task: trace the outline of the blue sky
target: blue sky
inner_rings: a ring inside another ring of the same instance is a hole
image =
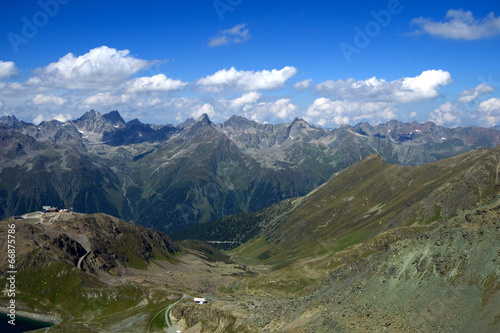
[[[107,1],[42,0],[2,3],[0,13],[0,115],[13,114],[20,119],[37,123],[43,120],[57,119],[62,121],[76,118],[92,108],[104,114],[117,108],[126,120],[135,118],[152,123],[175,123],[207,113],[214,122],[221,122],[235,113],[260,122],[281,123],[300,117],[311,123],[329,128],[366,121],[375,124],[393,119],[423,122],[430,120],[445,126],[492,125],[500,124],[500,5],[498,1],[303,1],[211,0],[189,1]]]

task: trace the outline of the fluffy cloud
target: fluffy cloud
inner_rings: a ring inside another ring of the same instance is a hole
[[[481,124],[488,126],[494,126],[500,124],[500,98],[491,98],[487,100],[480,103],[477,111],[476,116]]]
[[[72,116],[69,114],[65,114],[59,113],[61,114],[52,115],[52,119],[55,120],[62,122],[64,122],[63,123],[72,119]],[[38,116],[33,119],[33,124],[38,125],[45,120],[45,117],[41,114],[38,115]]]
[[[155,124],[168,122],[169,123],[176,121],[181,123],[190,117],[199,117],[204,111],[198,112],[204,104],[209,104],[214,105],[212,101],[204,101],[197,97],[174,97],[170,96],[166,98],[162,95],[156,96],[152,96],[149,94],[143,94],[141,95],[131,95],[128,97],[127,104],[117,105],[117,107],[121,112],[125,107],[130,107],[130,113],[129,118],[140,116],[139,120],[155,123]],[[225,108],[221,108],[221,111],[228,107],[225,104]],[[219,109],[218,104],[215,108]],[[127,116],[125,112],[124,117]]]
[[[478,110],[482,112],[490,114],[494,112],[500,111],[500,98],[491,98],[487,100],[480,103]]]
[[[128,93],[135,93],[158,92],[167,92],[179,90],[185,87],[187,83],[180,80],[176,80],[168,78],[163,74],[159,74],[151,77],[141,77],[133,79],[126,83]]]
[[[460,113],[457,104],[448,102],[435,109],[430,115],[429,120],[439,125],[458,123],[461,119]]]
[[[290,119],[294,117],[298,108],[292,103],[290,99],[283,98],[273,102],[262,102],[255,105],[246,105],[243,109],[245,117],[258,122],[278,120],[279,121]]]
[[[241,97],[230,100],[223,98],[214,98],[204,102],[199,99],[189,99],[183,98],[174,100],[165,107],[171,112],[177,109],[177,121],[183,121],[189,116],[197,119],[204,113],[208,114],[211,120],[215,122],[224,121],[234,114],[239,114],[249,119],[259,122],[281,122],[291,120],[296,116],[298,109],[288,98],[282,98],[277,100],[261,101],[262,94],[255,92],[244,93]]]
[[[414,34],[421,34],[425,33],[437,37],[459,40],[475,40],[487,38],[491,38],[500,34],[500,18],[495,16],[493,11],[484,18],[480,20],[476,20],[471,12],[460,9],[458,10],[449,10],[447,13],[444,21],[440,22],[433,21],[432,19],[420,17],[412,20],[411,23],[420,27],[421,30],[414,31]]]
[[[450,84],[452,81],[450,73],[442,70],[428,70],[423,72],[418,76],[405,78],[399,81],[397,86],[400,82],[400,86],[395,89],[393,94],[397,102],[405,103],[423,100],[433,98],[438,96],[438,90],[441,86]]]
[[[357,100],[361,99],[369,101],[375,101],[397,103],[407,103],[419,101],[437,97],[439,88],[452,82],[450,73],[442,70],[428,70],[415,77],[409,77],[403,78],[389,82],[375,77],[365,80],[356,81],[355,79],[342,80],[334,81],[330,80],[316,85],[315,91],[335,99],[350,100]]]
[[[312,83],[312,79],[307,79],[296,83],[294,86],[295,89],[302,90],[309,89],[311,87]]]
[[[92,49],[86,54],[76,57],[70,52],[56,62],[50,64],[46,67],[37,70],[37,75],[31,82],[27,82],[28,85],[40,84],[45,86],[56,87],[71,89],[101,89],[121,83],[126,79],[139,71],[148,67],[154,62],[138,59],[130,55],[130,50],[118,50],[104,46]]]
[[[37,106],[44,105],[62,106],[68,102],[68,100],[63,98],[59,96],[51,95],[38,94],[32,99],[32,103]]]
[[[315,100],[309,107],[306,112],[305,120],[319,125],[331,127],[348,123],[352,121],[358,122],[364,120],[369,120],[375,123],[392,119],[396,117],[396,111],[393,104],[384,102],[364,102],[356,101],[334,100],[324,97],[322,97]]]
[[[253,104],[255,104],[262,96],[262,94],[257,92],[250,92],[243,94],[241,97],[234,99],[230,102],[230,107],[233,109],[240,109],[246,105]]]
[[[269,90],[283,87],[285,82],[290,78],[296,74],[297,70],[295,67],[287,66],[280,70],[274,69],[270,71],[269,70],[255,71],[239,71],[232,67],[228,70],[224,69],[217,72],[212,75],[207,76],[198,80],[197,84],[207,91],[219,91],[224,88],[234,87],[243,91]]]
[[[450,102],[445,103],[429,114],[429,120],[439,125],[443,125],[456,124],[460,122],[466,113],[466,111],[472,112],[472,118],[479,118],[483,124],[489,125],[490,121],[487,120],[487,116],[491,116],[491,110],[495,110],[495,99],[491,99],[487,101],[480,103],[478,108],[474,110],[471,109],[475,106],[476,101],[481,95],[494,92],[495,88],[490,86],[486,83],[482,83],[472,89],[468,89],[461,92],[454,103]]]
[[[459,96],[457,101],[460,103],[471,103],[475,101],[480,95],[494,92],[495,88],[488,85],[488,83],[482,83],[474,88],[467,90],[463,91]]]
[[[98,93],[88,97],[83,100],[83,108],[87,109],[90,108],[97,107],[95,106],[101,107],[106,106],[104,107],[120,105],[126,103],[130,102],[130,96],[125,94],[115,94],[108,92],[104,93]]]
[[[60,113],[60,114],[55,115],[54,114],[53,119],[61,122],[65,122],[71,120],[72,118],[73,117],[69,114],[64,114]]]
[[[250,36],[248,27],[247,29],[245,24],[239,24],[233,27],[233,28],[221,31],[215,36],[211,38],[208,45],[211,47],[216,47],[228,44],[237,44],[248,40]]]
[[[17,69],[14,62],[10,61],[6,61],[6,62],[0,60],[0,80],[5,79],[11,77],[16,74],[17,74]]]
[[[33,124],[38,125],[42,122],[44,121],[44,116],[41,114],[38,115],[38,116],[33,119]]]
[[[206,103],[199,108],[197,109],[193,112],[190,114],[195,118],[199,118],[201,115],[206,114],[210,117],[208,118],[213,118],[217,116],[217,114],[213,105]]]
[[[144,100],[146,101],[139,101],[135,104],[139,107],[153,107],[161,105],[162,101],[160,98],[156,97],[155,98]]]

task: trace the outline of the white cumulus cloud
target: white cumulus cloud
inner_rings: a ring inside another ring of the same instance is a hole
[[[185,87],[188,83],[166,77],[164,74],[160,74],[150,77],[141,77],[133,79],[126,83],[128,93],[160,92],[166,92],[179,90]]]
[[[160,98],[156,97],[155,98],[144,100],[146,101],[139,101],[135,104],[139,107],[153,107],[161,105],[162,101]]]
[[[44,116],[41,114],[40,114],[33,119],[33,124],[38,125],[42,122],[44,121]]]
[[[213,74],[197,80],[197,84],[206,90],[211,91],[219,91],[225,88],[235,88],[244,91],[269,90],[283,87],[287,80],[296,74],[297,70],[295,67],[287,66],[280,70],[274,69],[270,71],[269,70],[255,71],[250,71],[236,70],[233,66],[228,70],[226,69],[220,70]]]
[[[477,87],[471,89],[465,90],[460,94],[457,101],[461,103],[471,103],[475,101],[480,95],[494,92],[495,88],[488,85],[488,83],[483,83],[476,86]]]
[[[489,126],[494,126],[500,124],[500,98],[491,98],[487,100],[480,103],[477,110],[476,117],[479,118],[479,122],[484,125]]]
[[[72,119],[72,116],[69,114],[65,114],[59,113],[61,114],[53,115],[53,119],[64,123],[64,122],[68,121]]]
[[[242,95],[241,97],[233,99],[230,103],[230,107],[233,109],[239,109],[245,106],[245,105],[254,104],[262,97],[262,94],[254,91],[253,92],[249,92]]]
[[[500,111],[500,98],[491,98],[487,100],[480,103],[478,110],[482,112],[489,113]]]
[[[296,83],[294,86],[295,89],[301,90],[305,90],[310,88],[312,84],[312,79],[307,79]]]
[[[331,80],[320,83],[315,88],[316,92],[326,95],[335,99],[353,100],[357,100],[361,99],[369,101],[378,101],[396,103],[406,103],[420,101],[436,97],[439,95],[438,90],[441,86],[449,84],[453,81],[449,72],[441,70],[428,70],[415,77],[406,77],[392,81],[388,81],[374,77],[369,79],[356,81],[355,79],[341,80],[335,81]]]
[[[74,56],[71,52],[64,56],[57,61],[37,71],[37,76],[27,83],[53,87],[58,87],[70,89],[99,89],[122,82],[137,72],[150,66],[154,62],[139,59],[131,56],[129,50],[118,50],[104,46],[93,49],[81,56]]]
[[[248,27],[247,29],[245,24],[237,24],[237,25],[229,29],[224,30],[220,31],[217,35],[211,38],[208,45],[211,47],[216,47],[228,44],[237,44],[248,40],[250,36]]]
[[[83,100],[83,108],[87,109],[88,108],[108,106],[113,106],[122,104],[130,101],[130,96],[125,94],[114,94],[110,92],[104,93],[99,93],[92,95],[88,97]]]
[[[457,123],[461,120],[461,116],[457,104],[448,102],[431,112],[428,119],[438,125],[441,125]]]
[[[393,103],[379,102],[366,102],[356,101],[334,100],[324,97],[322,97],[315,100],[308,108],[306,112],[305,120],[322,126],[332,127],[349,123],[352,121],[358,122],[368,120],[374,123],[378,123],[382,121],[386,121],[396,117],[396,111]]]
[[[59,96],[51,95],[37,94],[32,100],[33,104],[37,106],[42,105],[46,105],[61,106],[67,103],[69,101]]]
[[[486,83],[483,83],[473,88],[462,91],[458,96],[455,102],[446,102],[429,114],[429,120],[439,125],[456,125],[467,115],[468,111],[472,112],[472,118],[479,118],[482,123],[488,124],[490,121],[483,121],[488,114],[483,111],[487,110],[488,103],[481,102],[476,110],[470,109],[475,106],[475,103],[480,96],[485,94],[494,92],[495,88],[490,86]]]
[[[293,118],[296,114],[298,107],[292,103],[290,99],[286,98],[282,98],[274,102],[262,102],[255,105],[246,105],[243,109],[245,117],[258,122],[271,121],[275,120],[280,121],[287,120]]]
[[[5,62],[0,60],[0,80],[5,79],[11,77],[16,74],[17,74],[17,69],[14,62],[10,61],[5,61]]]
[[[484,18],[479,20],[475,19],[472,12],[460,9],[458,10],[449,10],[446,15],[444,20],[440,22],[435,21],[429,18],[425,18],[421,17],[413,19],[411,23],[420,27],[420,29],[412,33],[414,34],[428,34],[437,37],[459,40],[475,40],[496,37],[494,36],[500,35],[500,17],[496,17],[493,12],[489,14]]]
[[[206,103],[191,113],[191,116],[195,118],[199,118],[201,115],[206,114],[211,118],[218,116],[213,105]]]

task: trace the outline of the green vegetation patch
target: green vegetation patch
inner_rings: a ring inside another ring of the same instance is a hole
[[[235,292],[235,290],[234,289],[229,287],[222,286],[216,289],[221,293],[228,294],[234,294]]]
[[[483,293],[482,298],[482,307],[486,306],[491,298],[496,295],[496,294],[500,289],[500,283],[499,279],[497,275],[489,275],[484,281],[482,284]]]
[[[343,250],[354,245],[361,243],[370,235],[370,231],[361,229],[333,243],[334,244],[332,250],[334,252],[342,251]]]
[[[418,224],[423,225],[428,225],[436,221],[438,221],[443,218],[441,216],[442,206],[436,204],[435,207],[435,214],[429,218],[428,219],[422,218],[418,218],[415,220]]]

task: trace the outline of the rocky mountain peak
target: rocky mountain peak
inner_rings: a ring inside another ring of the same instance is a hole
[[[196,121],[188,123],[187,121],[181,125],[188,130],[189,135],[195,133],[199,130],[207,127],[208,126],[214,126],[214,125],[210,120],[207,114],[203,113]],[[188,126],[183,126],[186,125]]]
[[[289,126],[291,127],[295,126],[304,127],[311,127],[304,119],[296,117],[290,124]]]
[[[113,123],[117,118],[117,112],[115,113],[111,112],[111,116],[109,113],[105,119],[98,111],[92,110],[85,113],[84,115],[73,122],[77,129],[82,134],[83,138],[91,142],[98,142],[102,141],[103,135],[105,132],[109,133],[114,131],[118,128],[122,128],[125,127],[124,122]],[[120,117],[118,113],[118,115],[121,120],[121,115]],[[109,118],[112,121],[108,121]]]
[[[181,129],[186,128],[190,126],[194,123],[195,123],[195,120],[191,117],[187,119],[183,122],[175,126]]]
[[[14,115],[10,116],[11,115],[7,115],[0,118],[0,122],[5,124],[13,128],[17,126],[20,122]]]
[[[288,125],[287,132],[287,137],[290,137],[291,139],[295,139],[300,136],[302,136],[308,132],[312,128],[306,121],[301,118],[296,118]]]
[[[126,123],[127,126],[130,127],[136,125],[142,125],[142,124],[139,119],[135,118],[136,119],[133,119]]]
[[[212,124],[212,123],[209,118],[208,114],[204,113],[198,118],[197,122],[200,122],[208,124]]]
[[[119,128],[121,128],[125,127],[125,122],[123,118],[121,117],[120,113],[116,110],[115,110],[103,115],[102,118],[113,125]]]
[[[225,127],[227,126],[235,128],[241,127],[245,127],[253,123],[254,124],[256,123],[252,121],[245,118],[241,116],[235,115],[233,115],[223,123],[224,128]]]
[[[362,122],[354,126],[353,129],[355,132],[364,135],[372,135],[373,133],[373,128],[370,124],[366,122]]]
[[[93,119],[101,119],[102,117],[102,115],[98,112],[92,109],[93,110],[88,111],[81,116],[81,117],[76,120],[76,122],[81,121],[83,121]]]

